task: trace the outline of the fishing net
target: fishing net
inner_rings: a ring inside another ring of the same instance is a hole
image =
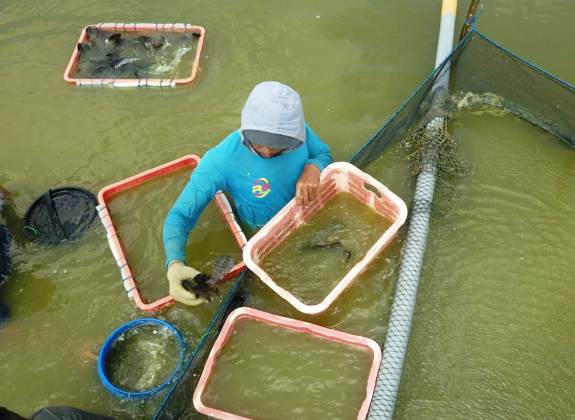
[[[55,244],[79,238],[90,228],[97,217],[97,199],[92,193],[84,189],[76,187],[63,187],[65,188],[52,189],[40,196],[27,211],[24,218],[24,233],[27,238],[38,243],[49,244]]]
[[[153,418],[155,420],[166,420],[200,418],[204,418],[194,410],[192,402],[192,395],[200,376],[205,361],[218,335],[220,329],[229,313],[244,304],[245,299],[243,287],[249,272],[245,271],[234,280],[232,285],[206,330],[187,359],[180,375],[167,392]]]
[[[426,153],[417,151],[417,146],[422,146],[422,128],[436,117],[451,117],[463,111],[486,107],[511,113],[553,134],[571,146],[575,147],[575,102],[574,87],[508,51],[476,30],[471,30],[456,47],[448,58],[424,80],[410,96],[376,133],[363,145],[350,161],[357,166],[363,167],[373,161],[392,143],[399,140],[416,147],[410,149],[410,155],[418,158]],[[449,141],[444,149],[435,152],[439,169],[448,173],[470,170],[456,161],[456,141]],[[449,95],[440,94],[434,87],[450,71]],[[416,163],[416,171],[420,164]]]

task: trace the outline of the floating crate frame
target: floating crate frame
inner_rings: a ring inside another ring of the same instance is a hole
[[[101,221],[106,231],[109,245],[120,271],[123,286],[129,298],[133,300],[139,309],[149,312],[153,312],[173,303],[174,299],[169,295],[149,303],[145,302],[138,288],[136,280],[133,276],[124,252],[123,246],[115,228],[113,218],[108,209],[107,204],[114,195],[136,187],[148,181],[174,172],[186,168],[194,168],[200,163],[200,158],[196,155],[187,155],[180,158],[156,167],[102,188],[97,196],[99,204],[97,208]],[[233,235],[240,249],[247,243],[246,237],[236,219],[230,203],[222,192],[218,192],[214,198],[218,209]],[[223,282],[233,278],[246,268],[243,262],[235,265],[221,281]],[[166,279],[166,289],[168,284]]]
[[[365,397],[358,412],[357,420],[365,419],[368,413],[376,382],[377,376],[380,366],[382,355],[381,349],[375,341],[369,338],[355,335],[324,327],[311,323],[272,314],[247,307],[240,307],[229,314],[210,352],[199,380],[193,394],[193,405],[198,412],[217,419],[236,420],[249,420],[249,418],[208,406],[203,403],[202,396],[207,387],[218,356],[232,335],[238,322],[248,319],[285,329],[339,343],[364,350],[371,354],[371,365],[365,386]]]
[[[199,67],[199,63],[205,37],[206,31],[204,27],[196,25],[179,23],[99,23],[94,25],[88,25],[83,28],[64,73],[64,80],[69,83],[79,86],[100,86],[123,87],[173,87],[191,83],[196,77]],[[198,41],[189,77],[183,78],[156,78],[138,79],[116,78],[76,78],[72,76],[77,67],[80,55],[76,45],[87,40],[86,29],[89,27],[96,27],[100,30],[106,32],[162,32],[192,33],[198,35]]]
[[[407,208],[403,200],[374,178],[348,162],[337,162],[329,165],[322,171],[317,199],[310,205],[305,207],[297,205],[294,198],[258,232],[251,238],[243,249],[243,259],[247,267],[275,292],[302,313],[311,314],[317,314],[326,310],[334,301],[367,267],[378,254],[389,244],[405,221],[407,217]],[[259,262],[300,226],[312,217],[320,209],[337,194],[343,192],[347,192],[364,204],[368,206],[392,223],[389,227],[367,252],[361,260],[357,262],[320,303],[312,305],[305,304],[290,292],[274,282],[270,275],[259,266]]]

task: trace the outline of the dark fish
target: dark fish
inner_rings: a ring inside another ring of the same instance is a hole
[[[156,37],[146,36],[142,35],[137,37],[136,40],[138,42],[143,46],[148,49],[152,48],[157,49],[161,47],[166,43],[166,39],[165,36],[161,35]]]
[[[80,54],[86,53],[88,51],[92,48],[90,44],[88,43],[78,43],[77,45],[77,49]]]
[[[108,39],[107,32],[102,31],[95,26],[90,26],[86,28],[86,40],[81,43],[88,45],[91,50],[98,51],[108,48]],[[82,48],[87,48],[85,47],[79,47]]]
[[[122,37],[120,33],[115,33],[111,35],[110,35],[106,41],[106,44],[111,44],[115,46],[121,45],[125,41]]]
[[[153,38],[152,43],[152,47],[155,49],[157,49],[164,46],[166,42],[167,41],[165,36],[164,35],[160,35],[160,36]]]
[[[102,33],[96,26],[88,26],[86,29],[86,33],[89,39],[94,39],[103,34]]]
[[[115,66],[122,61],[121,57],[114,53],[107,53],[104,57],[96,58],[90,58],[89,61],[95,65],[104,66],[114,67]]]
[[[307,250],[318,250],[323,249],[339,251],[343,253],[345,261],[348,261],[352,255],[351,251],[346,248],[340,241],[336,241],[328,243],[318,243],[306,245],[300,249]]]
[[[234,262],[232,258],[228,256],[220,256],[213,265],[213,272],[211,276],[205,273],[201,273],[193,277],[195,278],[182,280],[181,284],[184,289],[193,293],[199,298],[200,297],[205,299],[209,302],[211,302],[215,296],[219,296],[219,290],[216,285],[231,269],[234,265]]]
[[[219,289],[211,283],[210,284],[211,276],[205,273],[200,273],[192,279],[186,279],[182,281],[182,287],[188,291],[194,293],[197,298],[203,298],[210,302],[213,300],[214,296],[219,296]]]

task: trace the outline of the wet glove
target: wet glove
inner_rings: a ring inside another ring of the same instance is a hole
[[[168,268],[167,276],[169,283],[169,293],[173,299],[184,304],[194,306],[206,302],[206,300],[197,296],[193,293],[185,289],[182,285],[182,281],[188,279],[192,279],[200,273],[193,268],[185,265],[179,261],[173,261]]]

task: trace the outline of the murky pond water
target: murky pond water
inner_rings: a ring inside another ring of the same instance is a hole
[[[261,80],[274,79],[288,83],[301,92],[308,122],[331,147],[335,160],[346,160],[370,136],[430,71],[434,61],[440,1],[291,1],[176,1],[167,6],[150,0],[100,3],[21,0],[0,2],[0,113],[1,117],[0,184],[11,191],[20,217],[37,196],[52,187],[78,185],[96,192],[107,185],[186,154],[202,154],[239,125],[239,112],[251,88]],[[573,373],[573,272],[574,152],[556,139],[510,116],[464,115],[453,120],[450,128],[461,140],[461,152],[475,167],[470,179],[456,180],[448,212],[434,217],[410,346],[396,418],[565,418],[575,411],[571,390],[575,384]],[[59,246],[19,245],[14,248],[15,275],[0,291],[0,299],[11,307],[12,319],[0,332],[0,404],[26,415],[45,405],[69,405],[130,419],[135,414],[105,391],[96,374],[95,355],[108,334],[123,322],[145,315],[128,300],[102,228],[98,225],[83,240]],[[83,26],[113,20],[148,22],[189,22],[207,27],[206,43],[198,79],[191,87],[163,90],[84,89],[66,85],[61,76]],[[575,81],[571,22],[575,6],[570,0],[512,2],[487,0],[479,24],[482,31],[516,53],[571,82]],[[248,284],[251,306],[367,336],[380,342],[384,339],[401,241],[399,237],[325,315],[303,318],[258,282]],[[144,273],[158,273],[148,278],[153,295],[166,292],[159,209],[170,205],[160,192],[152,191],[149,204],[135,200],[127,213]],[[202,219],[202,233],[191,238],[190,256],[207,265],[217,254],[238,252],[214,210]],[[403,149],[394,146],[368,171],[409,203],[413,183]],[[190,309],[176,304],[156,315],[180,327],[191,347],[199,339],[217,307],[218,301]],[[460,4],[458,28],[466,6]]]
[[[575,374],[569,367],[575,363],[575,357],[570,350],[575,340],[575,334],[570,327],[575,321],[575,310],[569,303],[575,296],[573,286],[575,257],[569,251],[575,244],[575,163],[573,152],[556,138],[512,116],[471,113],[454,118],[450,129],[460,140],[460,151],[473,167],[472,176],[452,183],[455,192],[449,191],[449,209],[433,218],[414,322],[414,329],[407,356],[406,372],[396,413],[399,418],[565,418],[575,411],[575,402],[570,391],[575,383]],[[437,199],[447,198],[440,190]]]

